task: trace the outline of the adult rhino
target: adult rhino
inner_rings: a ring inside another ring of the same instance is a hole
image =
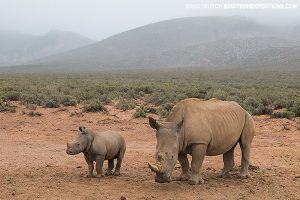
[[[254,122],[250,114],[241,107],[238,103],[231,101],[222,101],[217,99],[203,100],[192,98],[180,101],[176,104],[171,111],[165,123],[157,123],[155,119],[149,117],[149,123],[151,127],[157,130],[156,135],[157,140],[156,153],[156,165],[148,164],[150,169],[156,173],[155,182],[170,182],[173,169],[178,159],[183,171],[177,180],[188,181],[189,184],[194,185],[204,182],[201,176],[201,168],[205,155],[212,156],[223,154],[224,165],[221,176],[224,177],[230,176],[229,172],[234,166],[234,150],[238,142],[241,148],[242,154],[240,176],[244,178],[251,177],[248,171],[249,163],[249,156],[251,143],[254,136]],[[191,168],[191,173],[188,159],[187,154],[192,155]]]

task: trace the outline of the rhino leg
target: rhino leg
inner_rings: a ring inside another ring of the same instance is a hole
[[[109,161],[108,159],[108,168],[105,174],[106,175],[111,175],[112,173],[112,171],[114,167],[114,159],[110,159]]]
[[[251,177],[248,171],[249,166],[250,162],[250,149],[251,145],[254,135],[254,122],[252,118],[249,114],[247,114],[245,123],[240,140],[241,141],[239,141],[242,153],[241,166],[240,177],[243,178],[249,178]]]
[[[205,182],[204,181],[202,178],[201,174],[201,170],[204,158],[206,154],[207,146],[208,145],[202,144],[195,144],[193,145],[192,146],[192,153],[191,172],[191,176],[189,180],[188,181],[189,184],[194,185],[201,183],[201,184]]]
[[[229,178],[232,176],[229,174],[230,170],[232,170],[235,164],[234,163],[234,150],[236,146],[236,143],[229,151],[223,154],[223,158],[224,166],[222,172],[222,173],[219,177],[225,178]]]
[[[94,167],[93,160],[90,160],[88,157],[84,156],[85,159],[88,165],[88,171],[87,178],[91,178],[94,177],[93,170],[94,172]]]
[[[101,155],[97,155],[96,158],[96,167],[97,177],[102,177],[104,176],[103,171],[103,165],[105,157]]]
[[[120,151],[120,152],[117,158],[117,162],[116,167],[114,173],[114,175],[118,176],[119,174],[120,176],[120,170],[122,163],[123,158],[125,153],[125,151]]]
[[[179,177],[175,178],[175,180],[180,181],[185,181],[189,180],[190,176],[189,169],[189,163],[186,153],[185,155],[181,154],[178,155],[178,160],[181,166],[182,170],[181,175]]]
[[[241,165],[240,176],[242,178],[250,178],[251,176],[248,171],[249,166],[250,162],[250,158],[249,160],[250,154],[250,145],[244,144],[240,144],[242,153]]]

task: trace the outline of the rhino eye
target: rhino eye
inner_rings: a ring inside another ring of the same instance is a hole
[[[78,142],[77,146],[81,145],[79,144]]]

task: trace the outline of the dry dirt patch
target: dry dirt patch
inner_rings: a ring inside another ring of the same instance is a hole
[[[39,108],[36,110],[44,115],[32,117],[22,114],[23,106],[18,106],[16,113],[0,113],[0,199],[121,199],[177,199],[300,199],[300,132],[296,127],[296,123],[285,119],[271,119],[267,116],[255,117],[256,132],[251,155],[253,167],[251,173],[254,178],[242,180],[236,178],[228,179],[216,178],[222,167],[222,156],[212,157],[206,157],[203,168],[203,174],[206,181],[203,185],[191,186],[184,182],[172,182],[168,184],[159,184],[154,182],[153,175],[147,167],[147,162],[154,161],[155,145],[155,138],[154,131],[147,125],[147,119],[131,119],[132,112],[120,112],[113,109],[113,113],[96,113],[70,116],[70,114],[79,108],[67,108],[63,110]],[[87,168],[82,155],[68,156],[65,152],[66,142],[72,138],[74,133],[80,125],[99,130],[117,130],[123,134],[127,142],[127,151],[120,177],[111,176],[100,179],[95,178],[91,179],[84,178]],[[240,151],[237,147],[235,158],[238,166],[240,158]],[[285,130],[283,124],[288,124],[291,129]],[[181,168],[177,167],[174,175],[179,174]]]

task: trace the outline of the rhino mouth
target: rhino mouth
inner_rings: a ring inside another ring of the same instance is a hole
[[[167,173],[163,173],[165,174],[157,174],[155,177],[155,182],[160,183],[167,183],[171,182],[171,178],[169,174]]]
[[[163,170],[161,165],[153,165],[149,163],[148,162],[148,166],[151,170],[151,171],[156,173],[155,180],[155,182],[162,183],[166,183],[167,181],[167,183],[171,182],[171,177],[169,173],[164,171],[165,170]]]
[[[76,153],[72,151],[67,149],[66,152],[68,155],[75,155]]]

